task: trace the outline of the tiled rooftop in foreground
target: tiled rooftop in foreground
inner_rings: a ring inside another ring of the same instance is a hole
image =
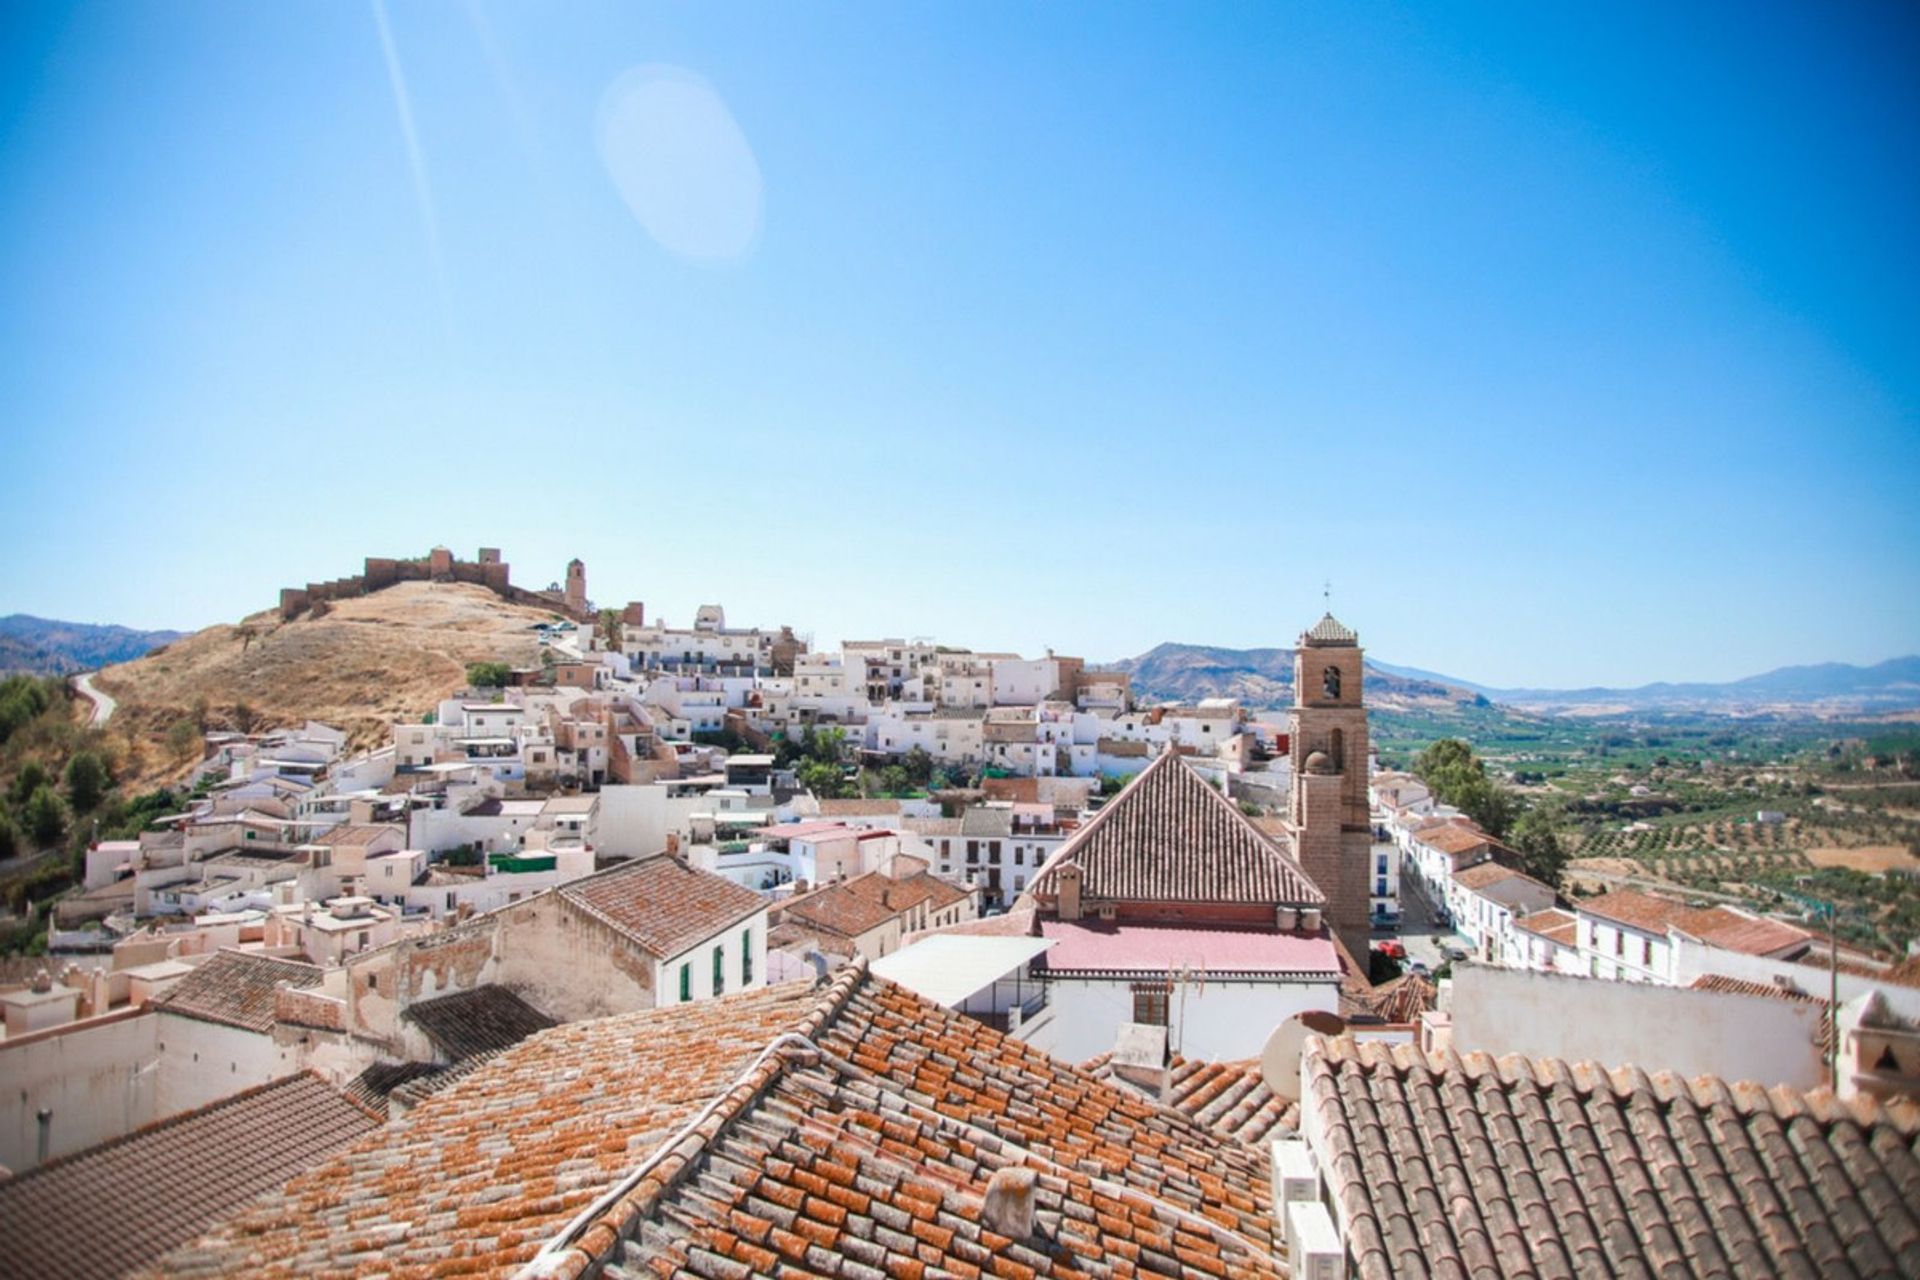
[[[54,1161],[0,1184],[0,1275],[97,1280],[124,1274],[191,1240],[222,1217],[379,1126],[375,1116],[308,1073],[258,1087]]]
[[[1319,1155],[1351,1256],[1362,1280],[1416,1280],[1421,1277],[1653,1275],[1850,1277],[1920,1275],[1920,1108],[1909,1101],[1880,1104],[1723,1081],[1521,1058],[1424,1054],[1411,1047],[1316,1039],[1307,1049],[1302,1127]]]
[[[711,1001],[561,1026],[536,1034],[415,1107],[407,1118],[264,1198],[159,1265],[165,1275],[509,1274],[549,1245],[550,1274],[705,1274],[971,1275],[988,1266],[1016,1274],[1277,1274],[1266,1155],[868,974],[856,963],[822,989],[800,982]],[[1036,1228],[1027,1240],[1010,1240],[983,1223],[983,1197],[993,1172],[1018,1165],[1036,1172]],[[556,1240],[578,1214],[581,1230]]]

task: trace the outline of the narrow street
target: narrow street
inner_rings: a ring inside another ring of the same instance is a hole
[[[1464,945],[1459,937],[1449,928],[1435,923],[1431,906],[1416,888],[1417,882],[1412,876],[1404,876],[1401,882],[1402,923],[1398,936],[1407,950],[1407,964],[1422,963],[1430,973],[1447,961],[1440,948],[1449,944]]]

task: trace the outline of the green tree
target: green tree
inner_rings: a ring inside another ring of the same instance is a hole
[[[9,792],[9,797],[16,808],[23,808],[27,801],[37,790],[50,784],[52,779],[44,765],[38,759],[28,759],[16,774]]]
[[[90,813],[97,807],[111,782],[110,774],[98,753],[91,750],[81,750],[71,757],[64,772],[64,780],[70,805],[75,813]]]
[[[1431,744],[1416,756],[1412,770],[1446,803],[1455,803],[1447,793],[1464,786],[1472,780],[1485,778],[1484,767],[1466,742],[1457,738],[1443,738]]]
[[[830,726],[816,730],[809,725],[804,742],[809,756],[818,763],[837,764],[843,760],[846,732],[842,727]]]
[[[912,780],[904,767],[897,765],[887,765],[879,771],[879,783],[881,792],[885,795],[898,796],[906,793],[912,789]]]
[[[497,688],[504,687],[510,677],[511,669],[505,662],[475,662],[468,665],[466,673],[468,684],[475,688]]]
[[[1487,776],[1484,765],[1465,741],[1455,738],[1445,738],[1432,743],[1415,758],[1414,771],[1429,787],[1440,801],[1458,808],[1495,839],[1504,839],[1518,811],[1518,803],[1511,792]]]
[[[611,608],[602,608],[597,617],[597,629],[607,649],[618,650],[621,644],[622,630],[619,612]]]
[[[819,799],[847,798],[852,792],[839,765],[813,760],[800,764],[797,775],[800,785]]]
[[[1557,890],[1568,858],[1558,832],[1558,814],[1544,806],[1534,806],[1524,811],[1512,825],[1512,844],[1521,855],[1523,871]]]
[[[41,715],[52,702],[47,682],[25,675],[13,675],[0,682],[0,742],[6,741],[14,732]]]
[[[1481,777],[1469,780],[1455,790],[1448,802],[1454,804],[1483,830],[1496,839],[1505,840],[1518,810],[1518,804],[1512,792],[1487,778]]]
[[[903,760],[903,766],[913,786],[926,787],[932,779],[934,765],[933,757],[922,747],[916,746],[907,752]]]
[[[42,783],[28,799],[22,811],[23,822],[26,830],[37,848],[44,848],[58,842],[65,830],[67,819],[65,806],[50,785]]]

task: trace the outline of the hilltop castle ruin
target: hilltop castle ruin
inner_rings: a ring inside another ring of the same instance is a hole
[[[291,620],[318,603],[363,596],[406,581],[461,582],[485,587],[510,603],[551,610],[584,623],[594,617],[586,592],[585,564],[577,557],[568,564],[564,588],[535,591],[511,585],[509,568],[497,548],[481,548],[475,561],[458,560],[446,547],[435,547],[425,557],[402,559],[367,557],[362,574],[280,590],[279,613],[283,620]]]

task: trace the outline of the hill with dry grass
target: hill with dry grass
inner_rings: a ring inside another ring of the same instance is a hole
[[[197,752],[197,739],[178,727],[254,730],[316,719],[349,731],[355,751],[385,745],[394,721],[416,719],[464,685],[467,664],[481,660],[526,665],[539,660],[533,624],[554,619],[547,611],[507,603],[488,590],[474,585],[406,582],[368,596],[344,600],[284,623],[273,609],[194,633],[136,660],[105,668],[94,677],[95,686],[118,701],[107,731],[122,756],[124,773],[150,784],[173,780]]]

